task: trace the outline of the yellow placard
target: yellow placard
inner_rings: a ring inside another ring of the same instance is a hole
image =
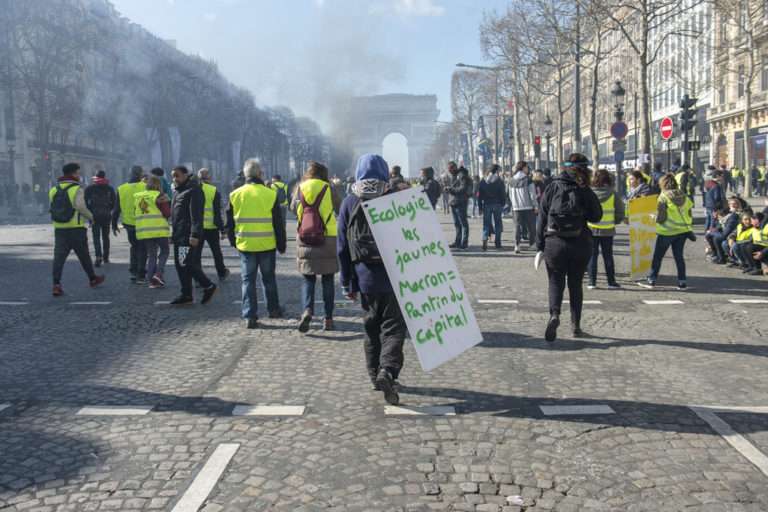
[[[631,279],[636,280],[646,277],[651,267],[652,258],[656,237],[656,226],[655,217],[657,210],[658,195],[653,195],[630,200],[628,204],[630,235]]]

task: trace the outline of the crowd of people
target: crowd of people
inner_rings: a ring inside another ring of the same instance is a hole
[[[555,177],[547,170],[532,170],[523,160],[508,172],[493,164],[481,179],[473,179],[465,167],[449,162],[446,174],[438,178],[433,167],[422,168],[419,182],[408,182],[397,165],[390,168],[381,156],[368,154],[358,160],[354,178],[344,186],[323,164],[311,161],[302,177],[289,186],[276,174],[268,181],[258,160],[247,159],[227,198],[214,184],[207,168],[193,173],[183,165],[172,169],[173,188],[160,167],[145,173],[143,167],[132,167],[130,179],[114,190],[103,170],[98,172],[86,188],[81,185],[79,164],[69,163],[48,195],[55,236],[53,267],[53,296],[63,296],[62,273],[68,254],[74,250],[93,288],[105,281],[94,269],[110,263],[110,238],[125,230],[130,247],[129,281],[154,289],[166,287],[165,266],[172,253],[181,290],[171,304],[178,306],[193,304],[195,283],[201,291],[201,304],[210,303],[218,288],[202,269],[202,247],[209,245],[219,282],[230,276],[219,241],[226,238],[241,256],[242,314],[247,330],[260,328],[256,279],[260,273],[268,318],[284,318],[276,276],[277,255],[286,253],[288,211],[296,217],[296,266],[301,279],[301,313],[295,326],[302,334],[310,331],[315,312],[315,295],[319,276],[323,309],[322,329],[333,331],[337,273],[345,297],[360,302],[364,310],[365,356],[371,382],[390,404],[398,404],[397,379],[403,364],[403,343],[408,330],[362,207],[364,201],[419,186],[436,210],[442,198],[444,211],[451,211],[456,233],[450,248],[458,252],[469,248],[471,207],[483,217],[482,250],[503,249],[504,216],[511,216],[514,222],[513,252],[521,255],[523,242],[545,262],[549,283],[549,313],[544,339],[553,342],[557,337],[565,288],[569,291],[572,334],[580,337],[584,275],[589,289],[597,287],[598,263],[602,253],[608,289],[618,289],[613,251],[617,225],[627,221],[627,201],[657,193],[655,218],[657,236],[650,273],[639,285],[654,288],[666,253],[672,248],[680,291],[687,288],[684,248],[687,241],[696,240],[693,224],[693,202],[697,182],[691,170],[683,165],[674,173],[665,173],[657,166],[651,174],[638,169],[628,173],[625,194],[617,193],[613,174],[602,168],[593,172],[586,156],[572,153]],[[742,268],[745,273],[757,275],[768,262],[768,214],[756,211],[736,194],[726,200],[727,180],[725,173],[711,166],[700,184],[706,212],[705,237],[711,262]],[[91,261],[86,225],[91,227],[96,262]]]

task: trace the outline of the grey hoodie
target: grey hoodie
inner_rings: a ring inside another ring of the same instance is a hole
[[[513,211],[530,210],[538,208],[538,203],[534,184],[531,178],[521,170],[514,174],[507,187],[507,193],[511,203],[511,207]]]
[[[615,224],[619,224],[625,219],[625,208],[623,200],[619,197],[615,195],[615,189],[611,187],[595,187],[593,190],[601,204],[608,199],[611,195],[615,196],[614,206],[615,216]],[[616,232],[615,228],[613,229],[591,229],[593,236],[604,236],[606,237],[615,236]]]

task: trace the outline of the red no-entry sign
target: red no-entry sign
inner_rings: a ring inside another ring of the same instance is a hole
[[[672,137],[674,125],[672,119],[668,117],[662,119],[660,126],[660,134],[663,140],[668,140]]]

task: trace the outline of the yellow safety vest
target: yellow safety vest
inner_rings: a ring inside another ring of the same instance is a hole
[[[738,169],[733,169],[732,173],[732,177],[735,178],[739,178],[741,175],[741,171]]]
[[[766,167],[760,167],[762,168],[758,168],[759,174],[758,172],[759,179],[758,177],[758,181],[766,181],[768,170],[767,172]]]
[[[205,202],[204,205],[204,230],[208,230],[217,229],[214,219],[214,209],[213,205],[216,192],[216,187],[207,183],[202,183],[202,188],[204,195]]]
[[[278,190],[282,190],[284,194],[284,198],[282,202],[281,201],[281,206],[288,206],[288,187],[285,183],[277,181],[279,182],[274,182],[271,186],[272,189],[276,191]]]
[[[743,242],[750,241],[752,238],[753,232],[756,231],[751,225],[749,228],[744,228],[743,224],[739,224],[737,228],[737,232],[736,241],[739,242]]]
[[[134,214],[136,223],[135,228],[136,238],[140,240],[170,237],[170,228],[167,220],[162,214],[156,203],[161,192],[154,190],[145,190],[134,195]]]
[[[137,193],[146,190],[146,186],[144,182],[140,181],[133,183],[124,183],[118,187],[118,195],[122,218],[122,224],[125,226],[135,226],[136,220],[135,222],[134,208],[135,210],[134,195]]]
[[[248,183],[235,190],[230,194],[230,202],[235,222],[235,236],[237,249],[242,252],[262,252],[276,249],[277,243],[273,226],[272,211],[278,198],[275,191],[261,184]]]
[[[309,205],[313,204],[323,188],[328,187],[319,208],[320,215],[324,222],[325,228],[325,236],[332,237],[337,236],[337,224],[333,209],[332,188],[327,182],[317,179],[310,179],[303,181],[300,185],[300,190],[305,200]],[[303,208],[300,201],[297,207],[298,224],[300,224],[303,217]]]
[[[588,226],[592,229],[606,230],[611,229],[615,229],[615,194],[611,194],[606,200],[601,203],[603,214],[601,220],[597,223],[588,223]]]
[[[663,202],[666,204],[667,218],[664,223],[657,223],[656,228],[657,235],[673,236],[689,232],[693,230],[692,208],[694,204],[686,197],[684,205],[680,208],[672,202],[668,200],[666,195],[660,194],[658,201],[659,203]]]
[[[759,246],[764,247],[768,247],[768,223],[766,223],[762,230],[758,229],[754,229],[752,235],[752,239],[753,243]]]
[[[74,214],[68,222],[64,223],[53,221],[54,229],[64,229],[81,228],[85,227],[85,219],[76,209]],[[73,184],[73,182],[63,182],[57,185],[66,190],[73,208],[75,204],[75,196],[80,188],[80,184]],[[56,188],[55,186],[49,190],[49,204],[52,204],[56,192]]]

